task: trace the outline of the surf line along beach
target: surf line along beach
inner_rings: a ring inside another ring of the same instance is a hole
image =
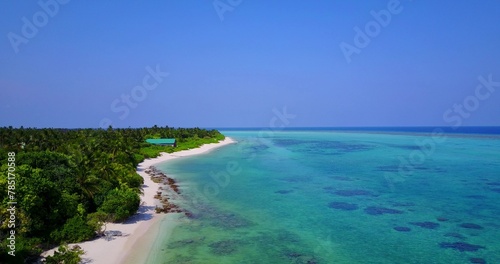
[[[169,225],[162,224],[163,229],[167,226],[166,230],[162,230],[162,232],[170,232],[175,226],[175,219],[180,214],[157,214],[155,211],[157,203],[155,197],[162,184],[153,182],[150,175],[145,172],[150,167],[163,162],[177,158],[207,153],[211,150],[237,142],[227,136],[225,139],[216,143],[205,144],[197,148],[171,153],[161,153],[159,157],[151,159],[147,159],[138,165],[137,172],[144,179],[143,188],[143,193],[141,196],[141,203],[137,213],[122,223],[107,223],[106,230],[121,232],[121,236],[115,236],[110,239],[103,237],[94,240],[68,245],[71,247],[78,244],[85,252],[82,258],[84,263],[102,264],[127,263],[143,263],[138,261],[144,261],[147,256],[135,256],[127,253],[132,251],[135,252],[138,247],[146,247],[152,246],[154,239],[147,241],[143,238],[149,229],[157,225],[161,222],[166,221]],[[52,255],[57,248],[42,253],[43,257]],[[145,248],[146,253],[150,251]]]

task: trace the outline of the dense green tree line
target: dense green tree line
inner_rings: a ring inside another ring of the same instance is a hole
[[[107,220],[116,221],[123,221],[136,212],[139,206],[140,189],[143,179],[136,172],[137,165],[146,158],[156,157],[160,152],[171,152],[196,147],[206,143],[217,142],[225,137],[217,131],[194,128],[175,128],[155,126],[151,128],[105,129],[45,129],[0,127],[0,219],[0,259],[21,262],[40,253],[45,249],[60,244],[84,241],[93,238],[101,229],[102,223]],[[15,215],[16,257],[8,256],[9,216],[10,218],[8,190],[9,186],[8,172],[10,167],[14,167],[16,208]],[[148,138],[177,138],[177,148],[165,146],[154,146],[144,141]],[[9,153],[15,153],[15,165],[9,163]]]

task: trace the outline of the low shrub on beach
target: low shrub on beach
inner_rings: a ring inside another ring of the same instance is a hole
[[[69,264],[78,264],[82,260],[81,257],[85,252],[78,246],[74,246],[70,248],[66,245],[61,245],[54,253],[54,254],[55,255],[46,257],[43,263],[50,264],[62,264],[60,263]]]
[[[109,192],[105,200],[101,206],[98,210],[111,215],[115,222],[120,222],[126,219],[132,215],[138,210],[140,203],[140,199],[138,195],[132,189],[125,187],[119,189],[115,189]]]
[[[95,235],[94,229],[86,223],[86,221],[80,216],[78,215],[68,220],[62,228],[51,233],[51,237],[54,241],[59,242],[81,242],[93,238]]]

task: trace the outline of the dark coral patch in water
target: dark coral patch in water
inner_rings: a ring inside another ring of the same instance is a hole
[[[195,245],[199,244],[205,240],[205,237],[199,237],[195,238],[192,238],[176,241],[169,243],[167,247],[171,249],[183,247],[190,245]]]
[[[232,253],[236,251],[237,247],[238,241],[234,240],[222,240],[224,241],[220,241],[209,244],[212,253],[218,255],[227,255]]]
[[[384,166],[377,166],[377,170],[379,171],[392,172],[398,172],[399,170],[399,166],[391,165],[386,165]]]
[[[225,213],[217,214],[213,213],[212,223],[213,225],[219,227],[227,229],[238,228],[247,227],[253,224],[250,221],[235,214],[229,214]]]
[[[407,227],[397,226],[398,227],[394,227],[393,229],[399,232],[407,232],[411,231],[411,228]]]
[[[301,256],[302,256],[302,254],[297,252],[286,252],[285,255],[286,257],[293,258],[297,258]]]
[[[479,225],[471,223],[463,223],[458,226],[469,229],[483,229],[483,227]]]
[[[426,222],[410,222],[410,224],[424,228],[429,229],[435,229],[439,227],[440,225],[437,223],[425,221]]]
[[[486,198],[485,196],[481,195],[469,195],[465,196],[466,198],[477,199],[482,199]]]
[[[371,215],[375,215],[392,214],[401,214],[404,212],[399,210],[388,208],[381,207],[377,207],[371,206],[373,207],[369,207],[365,208],[364,212]]]
[[[498,193],[500,193],[500,188],[496,188],[492,189],[489,189],[492,191]]]
[[[344,176],[332,176],[331,178],[335,180],[344,181],[354,181],[354,179]]]
[[[479,264],[485,264],[487,263],[484,259],[480,258],[470,258],[469,261],[470,259],[470,263]]]
[[[458,233],[450,232],[451,233],[447,233],[443,236],[448,237],[452,237],[463,240],[467,238],[466,237]]]
[[[317,142],[317,143],[314,149],[321,150],[319,149],[325,148],[333,150],[336,152],[343,154],[352,152],[363,151],[372,149],[372,146],[363,144],[351,143],[342,142],[338,141],[320,141],[322,142]]]
[[[500,182],[489,182],[491,183],[486,183],[487,185],[494,186],[500,186]]]
[[[315,264],[319,262],[312,256],[310,256],[297,252],[292,251],[288,251],[284,253],[284,255],[287,259],[291,260],[291,263],[310,264]]]
[[[307,182],[311,181],[311,178],[307,177],[294,177],[293,176],[289,177],[281,178],[280,180],[287,182],[294,183],[300,183]]]
[[[300,242],[301,241],[299,236],[294,233],[285,230],[281,230],[279,231],[275,231],[274,236],[275,234],[276,240],[276,241],[280,241],[281,243],[285,243],[296,244]]]
[[[293,190],[279,190],[274,193],[283,194],[287,194],[293,192]]]
[[[388,144],[390,147],[402,149],[411,150],[420,150],[421,148],[420,146],[416,145],[404,145],[392,144]]]
[[[451,243],[443,242],[439,244],[441,248],[449,248],[457,250],[461,252],[472,252],[477,251],[480,249],[484,249],[485,247],[479,245],[475,245],[462,242],[457,242]]]
[[[436,220],[441,222],[445,222],[449,220],[448,218],[441,217],[437,217],[439,218],[436,218]]]
[[[332,192],[335,194],[341,196],[347,196],[345,197],[352,196],[373,196],[373,193],[369,191],[356,189],[354,190],[339,190]]]
[[[392,203],[393,206],[398,207],[407,207],[414,206],[415,204],[411,202],[396,202]]]
[[[330,208],[343,210],[347,211],[351,211],[359,209],[357,204],[348,203],[344,202],[332,202],[328,205]]]

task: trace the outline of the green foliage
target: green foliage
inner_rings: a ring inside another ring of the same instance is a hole
[[[113,221],[119,222],[124,220],[136,213],[139,207],[140,199],[136,192],[129,188],[125,188],[115,189],[109,192],[101,206],[98,210],[113,216]]]
[[[135,153],[134,154],[134,158],[135,166],[136,166],[145,159],[145,156],[143,154]]]
[[[140,149],[140,154],[146,158],[154,158],[158,156],[161,152],[165,152],[170,153],[174,152],[174,147],[167,146],[151,145],[148,144],[147,146]]]
[[[113,216],[107,213],[100,211],[89,214],[87,217],[87,223],[99,236],[103,234],[106,229],[106,223],[109,222],[113,221]]]
[[[77,264],[82,260],[81,257],[85,252],[79,247],[75,246],[70,249],[69,249],[67,245],[62,245],[57,249],[59,250],[55,251],[53,256],[49,256],[45,259],[44,263],[49,264]]]
[[[0,251],[0,259],[0,263],[6,263],[13,264],[20,263],[18,264],[31,263],[35,263],[36,259],[38,259],[38,255],[42,253],[42,250],[36,245],[39,245],[41,241],[37,238],[16,237],[16,247],[15,256],[12,256],[8,254],[7,255],[7,251]],[[7,239],[0,241],[0,246],[3,248],[7,248]],[[6,262],[2,262],[1,260],[9,260]]]
[[[135,172],[128,173],[128,174],[124,176],[124,180],[127,186],[129,186],[133,188],[139,189],[142,185],[144,183],[144,179],[138,174],[134,171]]]
[[[25,212],[29,220],[27,223],[28,235],[37,237],[40,236],[48,236],[52,230],[63,224],[69,216],[65,213],[72,211],[70,199],[67,195],[63,197],[60,187],[45,176],[42,169],[36,168],[32,168],[28,165],[21,165],[16,169],[17,175],[16,189],[17,189],[16,197],[18,201],[18,207]],[[63,198],[66,202],[70,202],[70,204],[64,204]]]
[[[55,242],[79,242],[87,240],[93,238],[95,235],[94,229],[89,225],[86,222],[80,215],[76,215],[65,223],[61,230],[57,230],[52,232],[51,237]]]
[[[55,243],[65,242],[70,243],[88,239],[101,232],[107,221],[122,221],[136,212],[140,202],[139,194],[143,179],[136,172],[137,165],[145,159],[157,157],[161,152],[171,152],[198,147],[203,144],[217,142],[225,137],[217,131],[194,128],[175,128],[155,126],[151,128],[125,129],[44,129],[24,128],[16,129],[9,127],[0,128],[0,219],[8,218],[7,205],[7,164],[8,152],[15,152],[16,198],[17,203],[16,220],[16,254],[21,262],[35,256]],[[144,142],[148,138],[175,138],[178,142],[177,147],[157,146]],[[6,255],[6,235],[9,229],[5,221],[0,221],[0,260]]]

